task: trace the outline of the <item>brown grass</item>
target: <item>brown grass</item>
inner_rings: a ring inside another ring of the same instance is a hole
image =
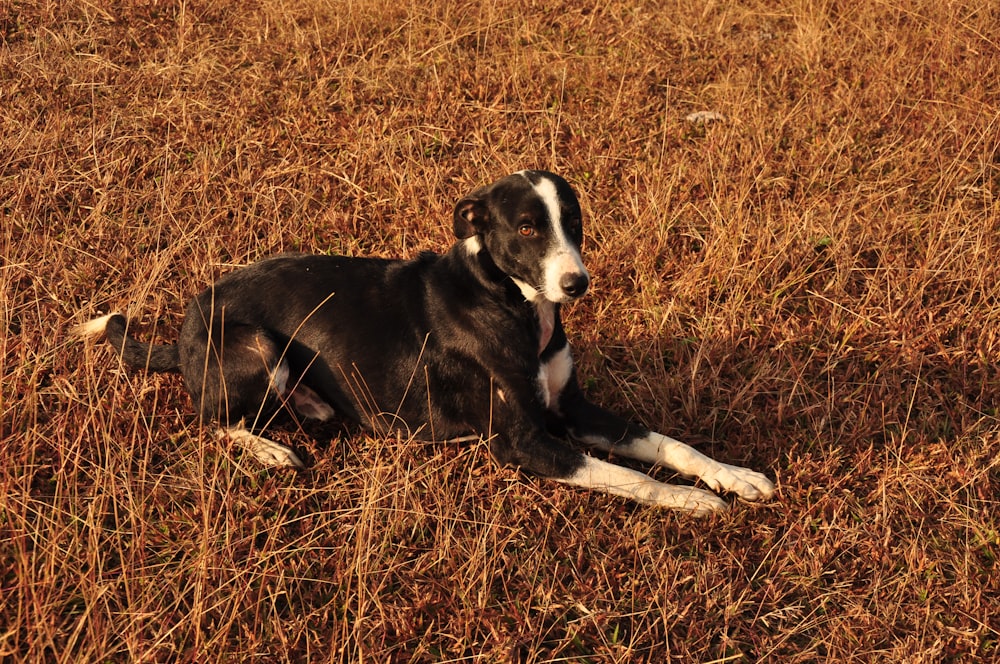
[[[997,5],[978,1],[609,2],[225,0],[122,2],[0,0],[0,450],[0,656],[19,661],[591,661],[963,661],[1000,659],[1000,454],[1000,209],[1000,55]],[[586,388],[595,399],[732,462],[767,470],[781,485],[778,499],[701,522],[540,481],[494,465],[483,445],[423,446],[316,427],[283,433],[311,457],[307,473],[264,470],[201,430],[177,377],[123,372],[104,346],[91,348],[69,339],[68,328],[100,310],[123,308],[155,339],[174,336],[186,298],[229,268],[287,249],[401,256],[448,246],[451,205],[471,188],[523,167],[550,167],[574,182],[584,200],[594,292],[566,314]],[[684,118],[699,109],[721,112],[727,121],[695,126]]]

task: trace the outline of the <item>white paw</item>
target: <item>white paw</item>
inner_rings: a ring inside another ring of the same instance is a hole
[[[265,438],[253,436],[255,440],[248,445],[250,451],[260,463],[271,466],[305,468],[305,464],[301,460],[290,448]]]
[[[686,494],[678,494],[679,501],[670,507],[686,512],[692,516],[701,517],[728,510],[728,504],[719,497],[712,493],[695,488],[673,487],[680,490],[684,490]]]
[[[634,488],[633,497],[641,502],[661,507],[685,512],[693,516],[700,517],[728,510],[728,504],[718,496],[710,492],[694,487],[672,485],[651,480]]]
[[[246,449],[261,463],[268,466],[306,468],[305,464],[290,448],[263,437],[258,436],[243,428],[222,429],[218,433],[219,437],[226,436]]]
[[[713,489],[719,491],[731,491],[746,500],[757,501],[770,499],[775,494],[775,486],[766,476],[758,472],[745,468],[722,463],[718,463],[718,468],[700,478]]]

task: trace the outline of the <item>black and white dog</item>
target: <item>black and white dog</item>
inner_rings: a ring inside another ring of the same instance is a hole
[[[153,347],[130,338],[124,316],[112,313],[80,326],[81,335],[105,335],[127,365],[156,371],[181,370],[187,388],[204,418],[218,421],[226,434],[244,445],[264,464],[303,466],[293,451],[259,435],[278,409],[289,406],[307,418],[328,419],[337,411],[376,431],[439,440],[482,434],[497,460],[575,486],[600,490],[646,503],[702,514],[726,508],[726,503],[708,490],[659,482],[642,473],[591,457],[555,435],[565,435],[585,446],[672,468],[718,491],[730,491],[749,501],[771,498],[775,486],[761,473],[715,461],[678,441],[630,423],[588,402],[578,385],[568,343],[560,318],[560,305],[580,297],[589,289],[589,275],[581,260],[582,218],[577,198],[565,179],[545,171],[527,171],[508,176],[461,199],[454,210],[454,231],[459,241],[443,256],[427,252],[410,261],[313,255],[280,256],[228,273],[189,304],[177,344]]]

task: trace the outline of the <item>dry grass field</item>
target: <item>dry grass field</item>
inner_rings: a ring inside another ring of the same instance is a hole
[[[756,662],[959,662],[1000,660],[1000,5],[970,0],[545,1],[217,0],[0,0],[0,660],[31,662]],[[552,169],[573,182],[583,201],[592,293],[564,311],[586,390],[595,400],[727,461],[760,469],[778,481],[777,499],[699,520],[540,480],[494,464],[484,445],[371,438],[343,425],[287,424],[277,435],[309,459],[307,472],[265,469],[200,426],[178,376],[125,371],[107,348],[74,340],[71,326],[110,308],[127,311],[143,339],[172,340],[188,297],[231,268],[285,250],[402,256],[449,247],[452,205],[471,189],[526,166]],[[698,110],[720,113],[724,120],[697,124],[685,119]]]

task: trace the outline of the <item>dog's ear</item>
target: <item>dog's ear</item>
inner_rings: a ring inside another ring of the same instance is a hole
[[[489,219],[489,211],[483,196],[483,190],[479,190],[460,200],[455,207],[453,227],[457,239],[465,239],[481,232]]]

